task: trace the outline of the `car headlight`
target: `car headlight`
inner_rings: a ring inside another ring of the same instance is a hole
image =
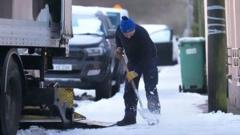
[[[85,51],[87,52],[88,56],[100,56],[104,54],[105,53],[105,49],[101,47],[96,47],[92,48],[86,48]]]

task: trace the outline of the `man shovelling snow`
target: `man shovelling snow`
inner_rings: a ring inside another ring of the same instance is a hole
[[[134,23],[132,20],[123,15],[121,23],[116,32],[116,42],[117,46],[116,57],[121,59],[124,51],[128,59],[127,66],[128,71],[127,74],[127,79],[125,83],[124,99],[125,107],[125,114],[124,118],[116,123],[119,126],[124,126],[136,123],[137,107],[137,103],[140,98],[137,91],[138,86],[142,74],[144,79],[146,95],[148,103],[148,110],[153,114],[160,114],[160,104],[157,90],[156,86],[158,82],[158,72],[156,62],[157,59],[156,48],[149,35],[146,30],[142,27]],[[148,116],[141,114],[144,119]],[[142,104],[140,99],[140,105],[142,109]],[[140,113],[145,113],[145,111],[140,111]],[[135,86],[136,84],[136,88],[134,88]]]

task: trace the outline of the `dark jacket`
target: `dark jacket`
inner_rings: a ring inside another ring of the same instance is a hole
[[[142,27],[136,24],[135,34],[129,39],[124,36],[120,30],[120,27],[117,28],[116,35],[116,41],[117,47],[121,47],[124,49],[129,61],[129,63],[136,65],[140,65],[141,66],[151,64],[154,58],[155,60],[156,58],[157,53],[156,52],[156,48],[147,31]]]

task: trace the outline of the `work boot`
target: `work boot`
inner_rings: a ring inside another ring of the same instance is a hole
[[[125,126],[129,125],[136,124],[136,117],[125,116],[122,120],[117,122],[116,125],[119,126]]]

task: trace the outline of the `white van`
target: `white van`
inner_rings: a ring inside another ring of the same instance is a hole
[[[158,61],[158,66],[161,66],[174,65],[178,63],[178,43],[177,39],[174,34],[172,29],[167,25],[163,24],[141,24],[141,26],[145,28],[149,34],[150,36],[150,37],[156,46],[157,47]]]

